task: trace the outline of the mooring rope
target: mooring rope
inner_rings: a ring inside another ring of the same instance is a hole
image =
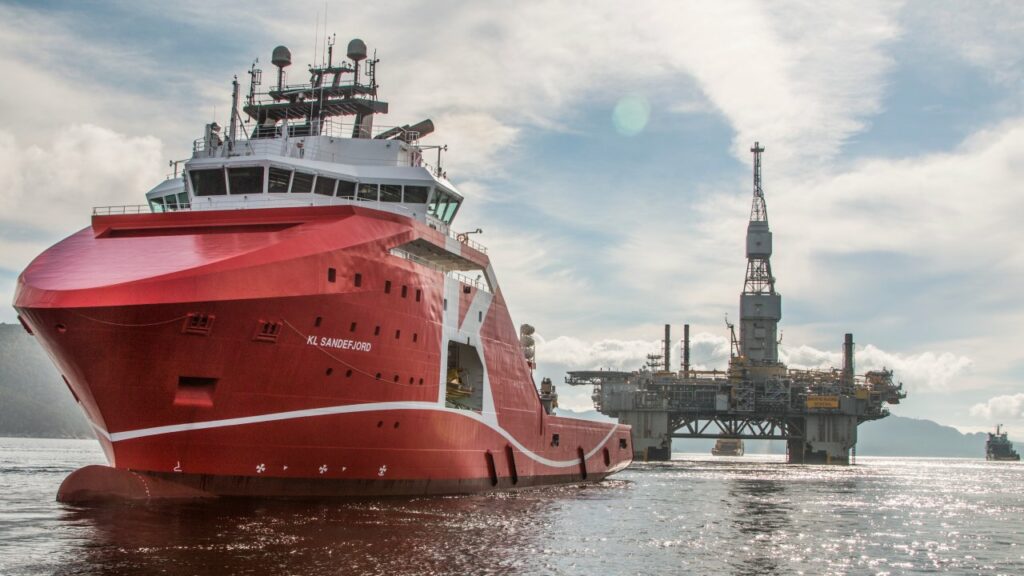
[[[188,315],[180,316],[169,320],[149,323],[136,324],[113,322],[91,317],[76,311],[72,311],[74,314],[91,321],[102,324],[121,327],[148,327],[168,324],[185,320],[190,316]]]

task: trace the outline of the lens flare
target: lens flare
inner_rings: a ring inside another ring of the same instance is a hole
[[[612,116],[613,125],[618,132],[625,136],[633,136],[643,131],[649,121],[650,113],[650,106],[646,98],[640,95],[628,95],[619,100],[614,109]]]

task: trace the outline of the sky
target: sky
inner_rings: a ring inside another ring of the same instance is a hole
[[[135,2],[0,2],[0,212],[0,297],[11,303],[18,273],[49,245],[88,225],[92,206],[144,203],[144,193],[171,172],[167,161],[187,158],[207,121],[227,124],[233,75],[243,82],[254,59],[270,74],[270,52],[281,43],[292,49],[294,77],[320,56],[326,35],[335,34],[341,50],[355,36],[377,51],[382,98],[390,102],[390,115],[377,123],[396,125],[432,118],[438,129],[424,143],[448,145],[444,168],[467,199],[454,227],[481,230],[514,321],[537,327],[538,378],[552,377],[566,409],[590,409],[589,391],[560,384],[567,369],[637,369],[659,347],[663,324],[691,325],[694,365],[722,369],[729,360],[725,316],[735,321],[745,270],[744,237],[752,187],[750,146],[763,144],[763,182],[774,239],[773,271],[783,304],[781,357],[793,367],[839,366],[844,332],[855,334],[858,372],[891,367],[909,395],[893,414],[934,420],[972,433],[1004,424],[1013,436],[1024,437],[1024,349],[1016,339],[1024,322],[1024,231],[1024,3],[971,1],[863,2],[604,2],[289,2],[176,2],[174,8]],[[15,322],[13,307],[0,307],[0,321]]]

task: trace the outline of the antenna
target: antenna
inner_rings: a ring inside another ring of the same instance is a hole
[[[766,149],[758,144],[760,143],[755,141],[754,146],[749,150],[754,154],[753,175],[753,200],[750,221],[767,221],[767,217],[766,206],[764,200],[764,195],[761,182],[761,155]]]
[[[282,45],[276,47],[272,53],[272,64],[278,68],[277,89],[279,91],[283,89],[284,73],[284,68],[292,65],[290,49]]]
[[[239,86],[237,75],[233,77],[232,86],[232,104],[231,115],[229,123],[228,144],[228,152],[230,153],[234,148],[237,130],[238,106]]]
[[[253,105],[255,102],[256,90],[256,86],[260,85],[262,72],[257,66],[258,62],[258,57],[252,64],[249,72],[250,78],[250,88],[247,100],[247,105]]]

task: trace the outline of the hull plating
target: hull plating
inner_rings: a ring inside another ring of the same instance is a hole
[[[217,494],[283,495],[447,493],[601,478],[629,464],[632,453],[628,427],[560,418],[544,414],[499,287],[486,256],[428,227],[394,214],[344,207],[104,217],[41,255],[20,277],[14,305],[55,362],[96,431],[112,466],[166,478]],[[411,242],[434,246],[439,254],[469,261],[485,274],[491,290],[463,284],[430,267],[394,255],[393,250]],[[445,383],[452,341],[480,357],[475,410],[446,401]]]

